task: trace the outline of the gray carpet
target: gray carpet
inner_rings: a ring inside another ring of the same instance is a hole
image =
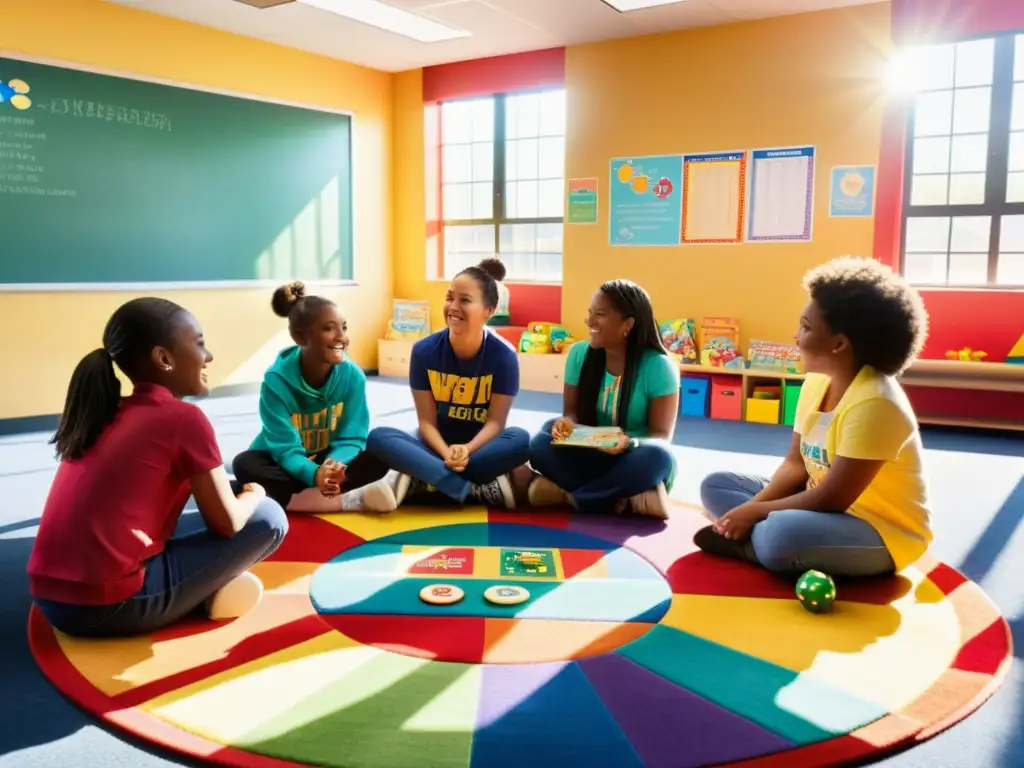
[[[935,554],[981,584],[1013,624],[1017,660],[1003,688],[976,714],[927,743],[877,763],[891,768],[1016,767],[1024,765],[1024,632],[1024,493],[1024,440],[1015,437],[928,430],[925,435],[929,474],[935,499]],[[25,621],[29,604],[25,567],[55,463],[46,433],[0,438],[0,688],[0,768],[116,768],[145,768],[193,764],[104,730],[58,695],[36,669],[25,640]],[[700,479],[709,472],[726,468],[744,472],[771,473],[788,445],[789,428],[753,424],[682,420],[677,431],[676,448],[682,471],[674,496],[696,503]],[[215,425],[226,459],[245,448],[258,426],[255,397],[209,399],[204,405]],[[410,427],[414,424],[413,405],[405,382],[372,378],[368,393],[374,423]],[[560,397],[526,392],[518,398],[510,422],[533,431],[560,408]]]

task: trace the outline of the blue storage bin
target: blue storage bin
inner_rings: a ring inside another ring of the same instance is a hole
[[[681,415],[702,418],[708,418],[710,396],[710,383],[708,377],[696,375],[683,375],[681,382],[681,388],[680,407]]]

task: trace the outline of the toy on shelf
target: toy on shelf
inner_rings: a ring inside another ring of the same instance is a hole
[[[680,363],[689,364],[696,364],[698,360],[694,321],[688,318],[680,318],[664,321],[660,326],[660,333],[664,344],[668,352],[675,357]]]
[[[802,360],[799,348],[793,345],[760,340],[750,340],[747,356],[747,367],[753,369],[761,369],[777,371],[788,373],[803,373]]]
[[[573,340],[567,328],[557,323],[543,322],[534,322],[529,324],[520,339],[519,352],[526,354],[542,354],[559,353],[572,344]]]
[[[1017,341],[1008,353],[1004,362],[1008,364],[1024,365],[1024,335]]]
[[[700,362],[703,366],[744,369],[745,365],[739,347],[739,327],[738,322],[735,318],[707,317],[702,319],[700,334]]]
[[[429,303],[425,301],[395,299],[393,303],[393,317],[389,322],[385,337],[389,340],[418,340],[430,335],[430,310]]]
[[[950,350],[946,352],[946,357],[951,360],[981,362],[984,358],[988,356],[986,352],[966,347],[959,350]]]

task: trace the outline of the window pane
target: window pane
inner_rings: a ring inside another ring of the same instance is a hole
[[[958,87],[984,85],[991,85],[993,81],[994,59],[994,39],[984,39],[956,44],[955,85]]]
[[[1003,285],[1009,285],[1020,286],[1024,285],[1024,253],[1005,253],[1000,255],[997,267],[996,283]]]
[[[905,257],[905,264],[904,269],[906,278],[910,283],[932,285],[946,284],[946,269],[947,257],[945,253],[907,253]]]
[[[506,99],[506,137],[510,139],[521,138],[536,138],[539,132],[540,95],[535,93],[510,96]]]
[[[954,80],[954,52],[955,46],[951,44],[923,46],[912,51],[913,64],[917,80],[918,86],[921,90],[932,90],[952,87]]]
[[[1018,132],[1010,134],[1009,149],[1008,170],[1013,171],[1024,171],[1024,132]]]
[[[965,136],[957,136],[953,138],[950,168],[951,172],[982,172],[986,171],[987,161],[988,137],[985,133]]]
[[[561,256],[563,249],[563,225],[560,223],[544,223],[537,225],[537,246],[538,252],[549,253],[554,253]]]
[[[444,256],[445,276],[450,278],[462,269],[477,263],[483,258],[495,254],[494,231],[494,225],[456,225],[444,227]]]
[[[538,166],[538,177],[542,179],[560,179],[564,177],[565,154],[565,141],[563,137],[544,138],[539,141]]]
[[[472,219],[492,219],[494,215],[493,192],[493,184],[490,182],[472,184]]]
[[[953,90],[920,93],[916,99],[914,115],[914,128],[915,136],[942,136],[949,135],[952,130]]]
[[[535,139],[527,139],[518,141],[517,158],[515,173],[508,178],[534,180],[538,178],[538,141]]]
[[[910,202],[911,206],[934,205],[945,205],[948,201],[948,175],[917,175],[912,178],[911,198]]]
[[[1001,220],[999,250],[1002,252],[1024,252],[1024,215],[1012,215],[1010,216],[1003,216]]]
[[[1024,172],[1008,173],[1006,202],[1011,203],[1024,202]]]
[[[982,253],[988,255],[991,232],[991,216],[953,217],[950,244],[950,251]]]
[[[1024,83],[1018,83],[1013,86],[1011,121],[1010,130],[1024,130]]]
[[[1014,81],[1024,81],[1024,35],[1016,35],[1015,52]]]
[[[952,285],[982,285],[987,284],[988,254],[968,253],[950,253],[948,283]]]
[[[562,224],[509,224],[500,227],[499,242],[500,257],[509,271],[509,275],[518,279],[557,282],[562,278]]]
[[[519,217],[517,204],[518,200],[518,182],[506,182],[505,191],[505,217],[509,219],[514,219]]]
[[[493,142],[480,142],[472,145],[472,180],[477,182],[486,181],[491,181],[493,178],[494,164]]]
[[[473,218],[471,184],[444,184],[442,202],[444,220],[467,220]]]
[[[494,97],[472,100],[472,115],[471,120],[473,141],[493,141],[494,133]]]
[[[936,252],[947,253],[948,247],[951,221],[949,217],[919,217],[917,218],[908,218],[906,222],[906,250],[908,254],[912,252]]]
[[[564,90],[545,92],[540,97],[540,136],[564,136],[566,131],[566,94]]]
[[[979,205],[985,203],[985,173],[972,173],[968,174],[951,174],[949,181],[949,205]]]
[[[539,182],[538,203],[538,218],[554,218],[563,216],[563,207],[562,198],[563,182],[560,178],[556,180],[544,180]]]
[[[468,182],[472,180],[472,156],[471,145],[465,144],[458,144],[442,147],[442,178],[444,182]]]
[[[988,133],[990,118],[991,87],[962,89],[955,91],[953,117],[953,133]]]
[[[935,138],[915,139],[913,150],[913,174],[932,173],[946,173],[949,169],[950,138],[945,137],[941,138]]]
[[[516,194],[517,200],[516,204],[517,218],[538,218],[538,183],[535,181],[519,181],[518,188]]]

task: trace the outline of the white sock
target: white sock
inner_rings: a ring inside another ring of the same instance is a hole
[[[256,607],[262,599],[263,591],[263,585],[259,578],[249,572],[244,572],[213,594],[206,602],[206,608],[210,618],[214,620],[231,619],[237,618],[247,613]]]
[[[298,513],[319,513],[340,512],[342,508],[342,500],[337,496],[330,498],[323,496],[318,488],[307,488],[302,491],[293,495],[287,506],[286,511]]]
[[[344,494],[342,498],[342,509],[346,511],[371,512],[390,512],[396,509],[398,505],[396,500],[392,483],[385,478]]]

